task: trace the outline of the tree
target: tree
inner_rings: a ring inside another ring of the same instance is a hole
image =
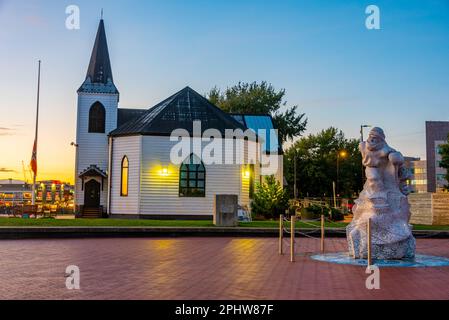
[[[446,169],[446,174],[445,178],[448,183],[445,187],[445,191],[449,191],[449,134],[448,136],[448,141],[447,143],[440,146],[440,152],[439,152],[442,157],[442,159],[440,163],[440,167]]]
[[[339,157],[339,174],[338,193],[342,196],[350,196],[362,190],[362,182],[361,155],[358,149],[359,141],[355,139],[346,139],[343,132],[335,128],[331,127],[316,134],[311,134],[298,140],[286,151],[284,159],[284,174],[287,180],[289,193],[293,196],[294,180],[294,162],[296,158],[297,176],[297,183],[299,195],[303,197],[307,196],[316,197],[331,197],[333,192],[332,183],[337,180],[337,157]],[[344,149],[345,153],[343,157],[341,153]]]
[[[287,192],[281,187],[280,183],[276,180],[274,176],[265,176],[265,181],[256,185],[256,193],[254,194],[254,198],[251,203],[251,207],[253,214],[258,215],[264,216],[266,218],[272,218],[281,214],[283,214],[288,207],[288,202],[289,198]]]
[[[254,82],[249,84],[240,82],[236,85],[227,89],[223,92],[215,86],[207,95],[208,99],[223,110],[230,113],[263,114],[270,114],[273,118],[274,124],[278,132],[280,142],[283,143],[288,140],[301,135],[306,128],[307,122],[303,113],[298,113],[298,106],[287,107],[287,101],[284,101],[285,89],[276,91],[272,85],[264,81],[260,83]],[[280,110],[286,108],[284,112]]]

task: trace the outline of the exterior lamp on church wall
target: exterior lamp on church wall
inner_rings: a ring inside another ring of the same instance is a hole
[[[250,179],[251,177],[251,172],[249,168],[247,167],[245,167],[243,171],[242,175],[244,179]]]
[[[160,171],[160,175],[163,177],[165,177],[169,176],[169,171],[168,167],[162,167]]]

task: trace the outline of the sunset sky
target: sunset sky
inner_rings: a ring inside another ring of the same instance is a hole
[[[313,133],[330,126],[341,128],[349,137],[358,137],[360,124],[367,123],[384,128],[390,145],[407,155],[425,157],[424,121],[429,120],[449,120],[449,0],[342,1],[178,0],[118,0],[114,1],[56,0],[0,0],[0,179],[14,178],[23,180],[22,161],[28,166],[33,145],[37,76],[37,60],[42,59],[41,115],[38,159],[39,179],[56,179],[73,182],[74,168],[74,148],[69,145],[75,138],[76,114],[76,91],[84,80],[102,8],[104,17],[115,83],[121,94],[120,107],[148,108],[187,85],[204,94],[214,86],[225,88],[241,81],[269,81],[278,89],[286,88],[288,105],[297,105],[310,118],[307,133]],[[372,3],[380,7],[381,13],[381,30],[366,30],[365,25],[365,8]],[[68,30],[65,26],[67,5],[76,5],[80,7],[81,30]]]

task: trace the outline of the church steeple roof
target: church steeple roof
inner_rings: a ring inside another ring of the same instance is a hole
[[[83,92],[93,92],[118,93],[118,92],[113,82],[113,78],[105,30],[103,18],[101,19],[99,25],[94,45],[92,52],[88,69],[85,81],[79,90]]]
[[[113,82],[112,70],[111,67],[106,37],[104,24],[104,20],[101,18],[99,25],[96,37],[94,46],[92,52],[89,66],[86,78],[90,77],[91,82],[96,83],[102,83],[107,84],[108,78]]]

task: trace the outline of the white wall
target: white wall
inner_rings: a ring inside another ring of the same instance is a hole
[[[140,182],[141,154],[140,155],[142,136],[130,136],[128,137],[113,138],[112,151],[112,164],[110,172],[111,178],[111,191],[110,214],[131,214],[135,215],[139,214]],[[121,197],[121,164],[124,156],[128,156],[129,166],[128,197]]]
[[[140,214],[155,215],[213,215],[214,198],[216,194],[235,194],[239,196],[239,203],[243,205],[249,205],[248,189],[248,185],[243,176],[245,166],[234,164],[229,165],[223,164],[215,164],[209,165],[205,164],[206,170],[206,197],[202,198],[195,198],[179,197],[179,165],[172,164],[170,160],[170,154],[171,148],[178,142],[171,142],[169,137],[143,136],[142,142],[141,183],[140,208]],[[168,168],[169,176],[162,176],[161,171],[163,167]],[[223,153],[231,151],[224,148]],[[203,146],[208,144],[203,142]],[[257,182],[260,177],[256,177]]]
[[[117,122],[118,94],[100,94],[78,93],[78,100],[77,125],[76,133],[77,153],[75,179],[75,201],[77,206],[84,204],[84,191],[82,191],[81,179],[79,178],[79,174],[91,165],[96,165],[102,170],[107,173],[108,169],[108,139],[107,134],[116,128]],[[104,105],[106,112],[105,134],[88,132],[89,116],[90,107],[98,101]],[[107,203],[107,179],[104,179],[104,188],[101,194],[101,204],[106,209]]]

